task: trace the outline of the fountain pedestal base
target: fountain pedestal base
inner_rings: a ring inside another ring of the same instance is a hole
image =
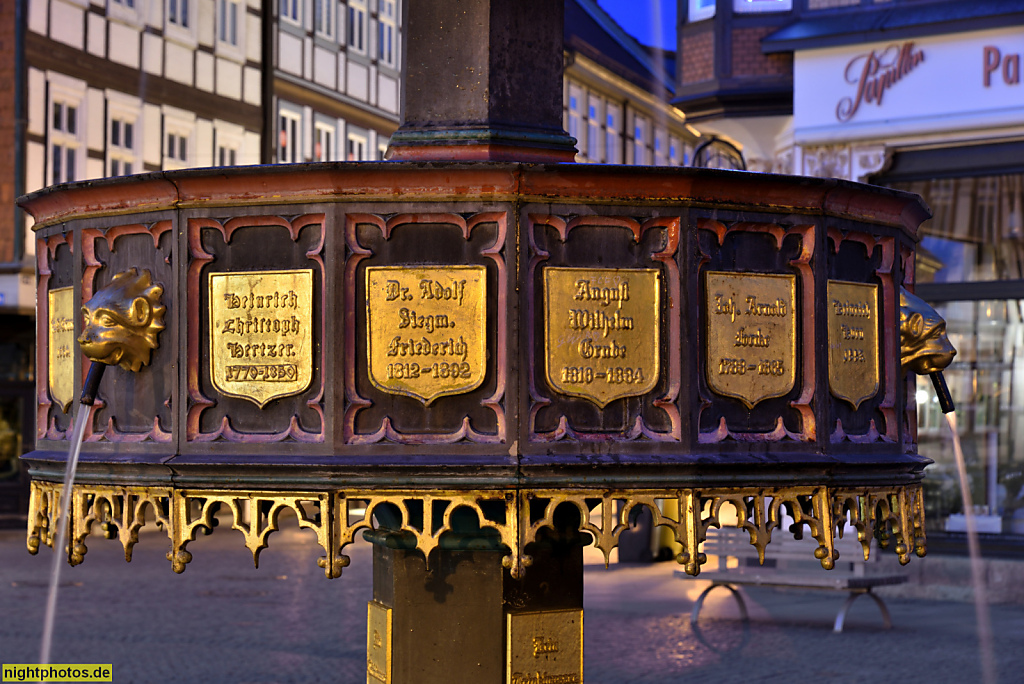
[[[367,635],[368,683],[387,682],[394,684],[442,684],[529,681],[539,673],[568,677],[557,681],[582,681],[583,540],[551,541],[531,545],[532,566],[521,580],[514,579],[502,563],[503,551],[471,549],[494,544],[489,538],[477,537],[478,543],[460,541],[461,548],[439,548],[425,562],[423,554],[414,549],[397,548],[397,535],[373,534],[373,599],[370,603]]]

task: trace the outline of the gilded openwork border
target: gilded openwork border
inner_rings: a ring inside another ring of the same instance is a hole
[[[597,490],[453,490],[430,492],[419,490],[338,490],[315,492],[202,490],[136,486],[74,485],[68,554],[71,565],[82,563],[87,552],[86,539],[97,524],[106,538],[119,538],[129,562],[141,528],[153,520],[167,533],[171,545],[167,557],[174,571],[182,573],[192,557],[186,546],[200,534],[213,531],[219,509],[229,515],[231,529],[241,532],[257,566],[270,534],[279,529],[281,512],[291,510],[300,528],[313,530],[324,555],[317,562],[328,578],[338,577],[350,562],[344,551],[361,530],[381,530],[378,520],[388,520],[386,531],[399,534],[404,545],[428,555],[444,543],[445,534],[459,531],[455,513],[460,510],[476,515],[476,529],[493,536],[506,553],[502,563],[518,579],[532,563],[528,547],[544,529],[565,531],[565,520],[576,520],[570,530],[590,535],[607,560],[633,517],[643,507],[652,513],[654,525],[668,528],[682,549],[675,559],[695,577],[707,559],[701,548],[711,527],[719,528],[734,516],[722,516],[726,503],[733,509],[736,528],[746,530],[763,561],[774,533],[782,529],[784,513],[819,543],[813,554],[825,569],[832,569],[837,558],[836,541],[847,524],[854,526],[866,560],[874,537],[885,547],[893,540],[900,563],[908,563],[912,552],[922,557],[926,551],[922,487],[917,485],[844,489],[818,486],[755,488]],[[42,545],[53,546],[54,523],[61,484],[34,480],[31,485],[27,547],[32,554]]]

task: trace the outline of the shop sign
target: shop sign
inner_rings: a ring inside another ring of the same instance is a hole
[[[893,44],[881,50],[873,50],[855,57],[848,62],[844,74],[845,81],[856,86],[855,94],[841,99],[836,108],[836,118],[841,122],[849,121],[854,117],[863,103],[874,104],[881,107],[886,90],[893,87],[905,76],[912,72],[926,58],[923,50],[915,49],[915,44],[911,41],[901,44]]]

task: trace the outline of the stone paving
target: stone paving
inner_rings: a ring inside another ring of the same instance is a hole
[[[182,575],[174,574],[164,556],[168,543],[159,531],[143,532],[130,566],[125,564],[119,543],[90,536],[84,564],[63,568],[53,655],[57,663],[112,663],[116,682],[335,682],[345,684],[365,682],[365,608],[371,592],[371,557],[365,541],[349,548],[353,563],[338,580],[326,580],[315,562],[320,553],[310,533],[288,528],[272,536],[257,571],[237,532],[221,529],[189,545],[194,558]],[[844,596],[833,592],[745,589],[753,622],[745,629],[727,592],[713,592],[705,604],[699,636],[689,627],[689,608],[707,582],[675,578],[675,564],[590,566],[586,569],[585,628],[585,678],[588,684],[703,682],[981,682],[972,604],[897,598],[888,600],[896,627],[885,631],[875,605],[863,598],[855,604],[843,634],[833,634],[830,627]],[[32,663],[37,660],[51,552],[28,555],[22,532],[0,531],[0,663]],[[992,606],[996,658],[1001,682],[1020,682],[1024,671],[1024,606]]]

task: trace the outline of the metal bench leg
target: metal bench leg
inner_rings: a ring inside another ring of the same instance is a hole
[[[851,592],[837,615],[834,626],[834,633],[842,633],[845,619],[852,604],[859,595],[866,595],[873,599],[879,608],[882,615],[885,629],[892,629],[892,622],[890,614],[882,599],[869,590],[862,592]]]
[[[723,587],[729,590],[737,601],[743,622],[749,622],[749,617],[745,602],[741,594],[730,584],[714,582],[704,590],[696,601],[691,612],[690,622],[692,627],[696,628],[699,615],[706,597],[712,590],[718,587]]]

